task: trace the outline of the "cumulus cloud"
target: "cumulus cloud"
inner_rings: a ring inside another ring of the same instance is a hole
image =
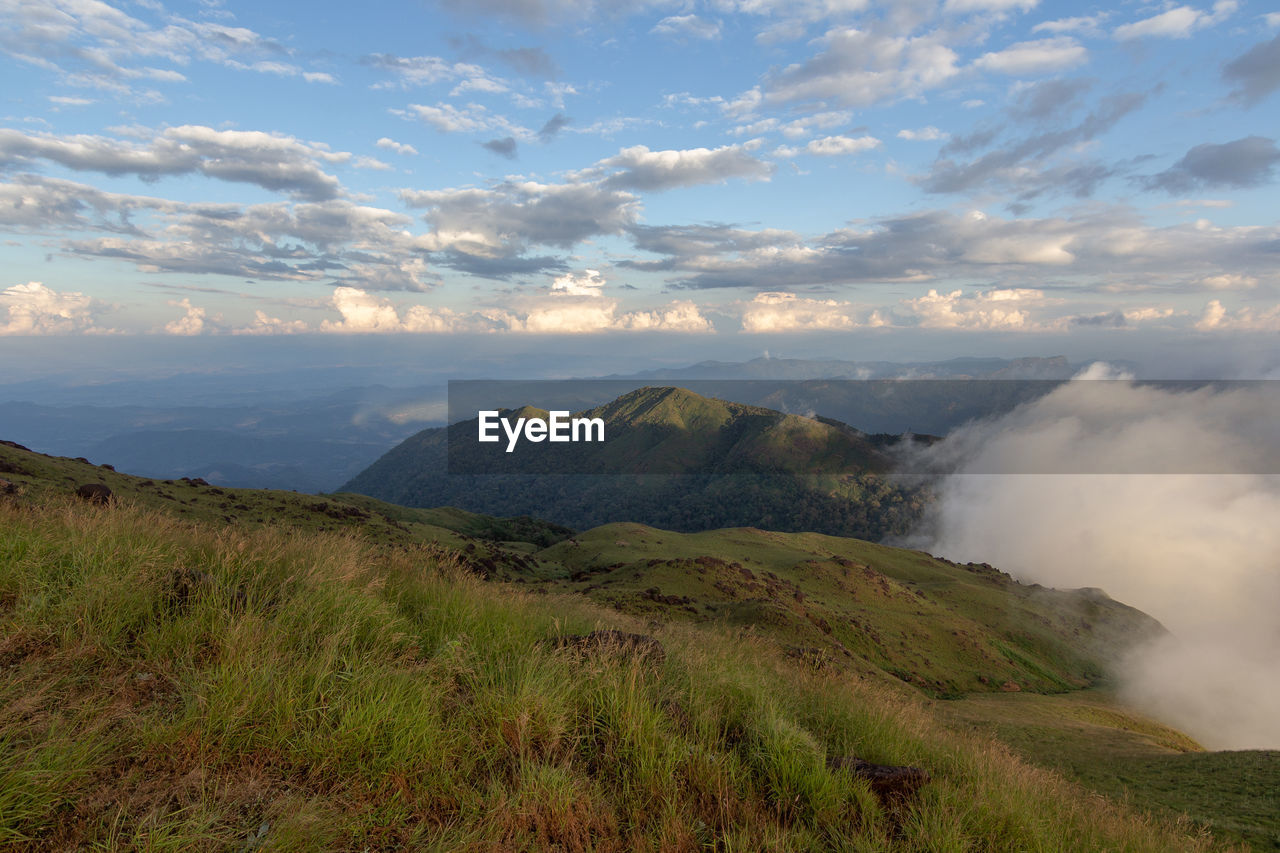
[[[721,28],[719,22],[701,18],[695,14],[669,16],[659,21],[650,31],[651,33],[677,39],[688,39],[712,40],[720,38]]]
[[[621,232],[635,221],[639,202],[629,193],[591,183],[544,184],[532,181],[511,181],[489,188],[467,188],[423,191],[407,190],[400,192],[402,201],[412,207],[426,208],[424,218],[432,229],[427,242],[433,250],[454,249],[466,255],[484,258],[511,257],[523,254],[530,246],[544,245],[567,249],[590,237]]]
[[[1037,74],[1063,70],[1078,66],[1087,60],[1089,51],[1071,37],[1062,36],[1053,38],[1017,43],[995,52],[988,52],[974,61],[974,66],[981,70],[1013,75]]]
[[[96,325],[96,317],[106,306],[81,292],[55,291],[41,283],[35,281],[11,286],[0,292],[0,306],[7,311],[7,320],[0,328],[0,335],[47,335],[101,331]]]
[[[677,300],[653,310],[620,311],[617,301],[601,298],[598,294],[576,295],[563,291],[516,306],[462,313],[443,308],[411,305],[400,311],[386,298],[353,287],[337,287],[330,303],[341,319],[323,321],[315,331],[339,334],[388,334],[484,332],[502,332],[536,334],[592,334],[613,331],[656,331],[686,333],[712,333],[714,328],[693,302]],[[238,331],[243,334],[264,334],[299,331],[261,313],[253,326]]]
[[[1116,27],[1112,36],[1119,40],[1129,40],[1139,38],[1187,38],[1195,31],[1221,22],[1236,11],[1238,4],[1235,0],[1218,0],[1210,13],[1188,6],[1178,6],[1144,19]]]
[[[244,27],[230,26],[212,21],[194,21],[147,6],[142,8],[160,15],[162,20],[154,24],[103,2],[80,2],[76,0],[17,1],[6,4],[5,14],[0,17],[0,49],[16,59],[56,71],[64,83],[152,102],[162,98],[155,90],[137,87],[157,83],[181,83],[187,79],[181,72],[149,63],[164,63],[184,67],[195,61],[207,61],[247,71],[297,77],[310,82],[336,82],[326,72],[308,71],[286,60],[292,52],[279,42]]]
[[[467,133],[500,132],[521,140],[531,140],[536,136],[532,131],[511,121],[505,117],[491,112],[481,104],[471,103],[459,107],[449,103],[442,102],[434,105],[410,104],[402,114],[418,119],[445,133]]]
[[[757,294],[752,301],[744,306],[742,312],[742,330],[747,333],[769,333],[852,328],[855,324],[848,312],[850,305],[846,302],[799,297],[795,294],[782,292],[763,292]]]
[[[951,460],[960,475],[941,480],[927,549],[954,559],[988,561],[1024,580],[1060,587],[1095,587],[1158,618],[1173,634],[1139,651],[1121,667],[1122,694],[1157,717],[1188,732],[1212,749],[1280,748],[1280,619],[1274,606],[1280,592],[1275,560],[1280,551],[1280,530],[1272,521],[1280,511],[1280,476],[1242,472],[1280,471],[1280,401],[1267,382],[1229,389],[1169,390],[1112,381],[1072,382],[1000,419],[964,428],[928,452]]]
[[[897,133],[897,137],[909,141],[931,141],[947,139],[950,135],[931,125],[930,125],[917,130],[907,129],[902,129]]]
[[[802,148],[782,146],[774,150],[775,157],[792,158],[802,153],[817,156],[835,156],[852,155],[881,147],[881,140],[868,135],[858,137],[832,136],[811,140]]]
[[[933,33],[913,37],[881,35],[850,27],[835,27],[819,38],[820,52],[809,60],[788,66],[766,80],[764,97],[771,104],[817,101],[853,107],[864,107],[887,100],[916,95],[943,85],[959,73],[957,54],[944,43],[941,34]]]
[[[1233,274],[1254,275],[1274,267],[1273,241],[1280,239],[1280,228],[1251,226],[1223,228],[1204,220],[1161,227],[1150,227],[1125,209],[1095,208],[1072,217],[1006,219],[976,211],[961,215],[946,211],[931,211],[862,223],[808,239],[794,232],[771,229],[752,231],[724,226],[637,226],[630,229],[637,248],[659,258],[619,261],[619,267],[674,274],[669,283],[682,288],[743,287],[759,291],[861,282],[922,281],[945,277],[979,276],[1032,282],[1051,270],[1085,278],[1100,287],[1112,281],[1141,282],[1153,289],[1182,288],[1209,275]]]
[[[1207,304],[1200,319],[1196,324],[1196,328],[1203,331],[1280,331],[1280,305],[1257,309],[1250,307],[1243,307],[1234,312],[1229,311],[1220,300],[1214,299]]]
[[[1280,151],[1272,139],[1259,136],[1251,136],[1226,143],[1218,144],[1207,143],[1193,147],[1176,163],[1166,171],[1140,180],[1147,189],[1157,189],[1172,193],[1184,193],[1203,188],[1252,188],[1271,182],[1275,165],[1280,159]]]
[[[417,155],[418,151],[411,145],[400,143],[387,137],[381,137],[376,143],[377,147],[392,151],[400,155],[413,156]]]
[[[562,130],[572,122],[571,118],[563,114],[558,112],[545,122],[543,126],[538,130],[537,135],[539,139],[544,142],[548,142],[555,138],[559,133]]]
[[[181,336],[194,336],[203,333],[206,329],[207,320],[206,319],[207,309],[192,304],[188,298],[176,301],[172,301],[168,304],[184,309],[184,315],[164,325],[163,330],[166,334]]]
[[[1268,41],[1261,42],[1239,57],[1223,67],[1223,77],[1238,87],[1232,93],[1232,98],[1250,105],[1257,103],[1280,87],[1280,34]]]
[[[220,131],[204,126],[185,125],[160,131],[149,146],[106,137],[84,135],[62,136],[44,133],[30,134],[10,129],[0,129],[0,164],[14,167],[45,159],[76,171],[91,171],[111,175],[131,174],[150,181],[164,176],[198,173],[220,180],[255,184],[269,190],[287,192],[297,197],[315,200],[337,197],[341,188],[338,179],[324,171],[322,164],[339,164],[351,161],[351,153],[330,151],[325,145],[303,142],[291,136],[253,131]]]
[[[583,296],[596,297],[601,296],[605,280],[598,270],[586,269],[579,273],[567,273],[554,279],[551,289],[552,293],[573,296]]]
[[[754,157],[741,145],[724,146],[714,149],[702,148],[654,151],[642,145],[623,149],[615,156],[600,161],[595,168],[617,170],[604,179],[602,186],[609,188],[660,191],[675,188],[722,182],[735,178],[754,180],[767,180],[773,173],[775,167]]]
[[[978,330],[1026,330],[1034,325],[1030,308],[1045,304],[1046,298],[1041,290],[1023,288],[995,289],[966,295],[959,289],[943,294],[932,288],[926,295],[904,301],[904,308],[916,317],[921,327]]]

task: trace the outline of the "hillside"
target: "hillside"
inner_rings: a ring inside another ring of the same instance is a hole
[[[923,496],[882,476],[892,463],[885,449],[898,437],[866,434],[833,420],[805,418],[759,407],[707,398],[679,388],[644,388],[580,414],[605,420],[605,443],[540,445],[526,455],[506,454],[502,445],[476,443],[477,418],[420,432],[401,443],[340,489],[418,508],[448,504],[491,515],[533,514],[570,527],[586,528],[623,520],[676,530],[693,531],[755,524],[783,531],[810,531],[872,539],[905,532],[921,508]],[[503,415],[546,418],[544,411],[528,408]]]
[[[496,519],[454,509],[410,510],[352,494],[321,497],[150,480],[0,445],[0,591],[0,661],[8,678],[0,703],[1,833],[41,850],[51,838],[110,847],[183,845],[198,836],[204,849],[240,849],[261,833],[266,849],[356,848],[417,844],[433,849],[628,849],[684,849],[699,844],[800,849],[954,849],[957,838],[984,849],[1208,849],[1166,820],[1183,808],[1228,837],[1266,842],[1278,833],[1262,802],[1236,782],[1278,775],[1277,756],[1261,752],[1219,762],[1182,735],[1117,707],[1105,689],[1107,659],[1136,638],[1161,629],[1152,620],[1094,590],[1054,591],[1016,583],[988,565],[957,566],[924,554],[827,536],[738,529],[684,535],[628,523],[577,533],[528,518]],[[943,782],[906,813],[884,807],[822,761],[855,751],[869,761],[922,766]],[[583,666],[540,642],[599,628],[644,632],[664,643],[667,659],[651,677],[622,660]],[[1152,810],[1143,820],[1021,764],[992,736],[1028,759]],[[118,498],[99,506],[72,497],[79,484],[107,484]],[[726,813],[682,798],[709,785],[729,797]],[[681,806],[651,815],[631,803],[638,789]],[[102,729],[104,742],[84,752],[66,731]],[[1066,828],[1067,847],[1043,835],[1045,813]]]
[[[921,705],[852,681],[797,669],[759,638],[672,626],[656,629],[570,595],[534,596],[478,581],[437,550],[388,549],[342,533],[211,525],[122,502],[98,506],[63,497],[0,501],[0,591],[4,677],[0,685],[0,841],[7,849],[427,850],[689,850],[717,848],[813,850],[1031,849],[1204,850],[1212,846],[1169,825],[1096,800],[979,738],[961,736],[938,725]],[[552,639],[601,627],[652,631],[667,653],[655,660],[557,650]],[[931,780],[907,799],[885,799],[836,760],[851,757],[925,769]]]

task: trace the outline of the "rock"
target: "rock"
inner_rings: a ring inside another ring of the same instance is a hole
[[[929,782],[931,778],[928,772],[920,768],[908,766],[877,765],[863,760],[855,756],[829,758],[828,765],[832,770],[846,770],[856,777],[867,780],[873,793],[886,805],[900,804],[913,797],[921,786]]]
[[[76,492],[77,496],[91,503],[98,504],[107,504],[112,500],[113,494],[110,488],[103,484],[97,483],[79,485]]]
[[[16,484],[4,479],[0,479],[0,495],[9,495],[18,493]]]
[[[609,653],[630,656],[657,664],[665,660],[665,650],[659,640],[649,636],[610,629],[596,631],[583,635],[570,635],[557,638],[554,645],[558,648],[567,648],[586,653]]]
[[[1001,685],[1000,689],[1004,692],[1020,692],[1021,688],[1015,681],[1007,681]]]

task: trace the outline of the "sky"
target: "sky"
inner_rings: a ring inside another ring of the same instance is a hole
[[[980,354],[987,335],[1015,336],[1026,352],[1066,352],[1075,340],[1150,335],[1205,345],[1280,331],[1280,229],[1275,201],[1280,155],[1280,11],[1256,0],[1088,5],[1031,0],[727,0],[621,3],[610,0],[487,0],[380,3],[97,0],[0,0],[0,336],[198,336],[395,335],[435,341],[500,335],[532,349],[549,336],[581,338],[603,353],[623,336],[659,334],[671,350],[744,352],[773,336],[957,333],[955,355]]]

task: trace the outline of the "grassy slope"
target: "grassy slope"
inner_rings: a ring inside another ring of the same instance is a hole
[[[543,642],[561,632],[637,625],[624,616],[568,595],[535,596],[453,571],[437,550],[387,549],[347,534],[204,525],[126,502],[104,507],[52,499],[0,502],[0,844],[16,851],[95,846],[110,849],[696,850],[1177,850],[1210,848],[1180,826],[1151,822],[1023,764],[992,743],[949,733],[913,703],[845,678],[804,673],[775,654],[771,643],[674,625],[657,631],[670,653],[657,667],[608,658],[578,659]],[[854,753],[874,761],[923,765],[936,776],[913,808],[884,809],[861,783],[826,767],[826,758]],[[175,566],[207,573],[208,580],[185,602],[170,595]]]
[[[1048,655],[1053,678],[1040,683],[1018,658],[991,654],[1003,631],[1046,637],[1060,650],[1063,629],[1076,647],[1089,638],[1103,646],[1122,640],[1126,631],[1146,623],[1122,605],[1092,596],[1023,588],[988,567],[954,565],[914,552],[812,534],[779,534],[747,529],[684,536],[635,525],[611,525],[550,546],[566,532],[531,520],[500,520],[452,509],[422,510],[397,507],[358,495],[318,496],[203,487],[183,482],[145,481],[72,460],[45,457],[0,445],[0,476],[20,485],[23,503],[66,495],[81,482],[103,482],[140,508],[150,507],[239,536],[295,531],[310,535],[355,535],[393,555],[429,547],[428,559],[460,560],[483,574],[524,582],[567,602],[560,591],[582,592],[649,624],[688,621],[701,630],[744,639],[754,648],[792,654],[812,677],[864,676],[863,685],[916,701],[916,688],[935,695],[950,695],[949,679],[965,690],[997,689],[1004,674],[1030,689],[1053,689],[1060,678],[1091,680],[1093,673],[1071,667],[1096,665],[1096,655]],[[1247,813],[1250,808],[1265,816],[1267,804],[1249,793],[1225,800],[1235,779],[1234,765],[1204,754],[1180,758],[1167,747],[1195,748],[1161,726],[1120,714],[1100,698],[1099,726],[1081,727],[1071,705],[1087,692],[1041,697],[1025,691],[936,704],[941,719],[962,730],[975,726],[1010,743],[1030,760],[1065,772],[1108,794],[1128,794],[1140,806],[1174,808],[1263,845],[1277,834],[1273,821]],[[1252,760],[1257,774],[1276,774],[1276,754]],[[849,636],[836,614],[860,621],[862,629]],[[1188,791],[1219,791],[1225,798],[1216,803],[1199,794],[1187,800]],[[756,575],[746,579],[734,562]],[[1022,648],[1005,638],[1005,650]],[[1176,775],[1197,761],[1191,774]],[[1184,781],[1171,787],[1171,773]]]

